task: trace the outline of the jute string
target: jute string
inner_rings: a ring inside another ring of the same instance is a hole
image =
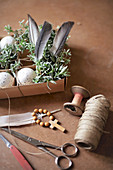
[[[94,96],[87,101],[85,105],[85,110],[81,118],[80,118],[76,133],[74,139],[77,144],[82,147],[89,150],[95,150],[97,147],[99,143],[101,137],[103,133],[107,133],[104,130],[105,125],[108,117],[109,112],[110,104],[109,100],[104,97],[106,96],[101,95],[97,95],[95,96]]]

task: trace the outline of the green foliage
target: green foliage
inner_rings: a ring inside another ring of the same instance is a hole
[[[23,53],[29,45],[29,41],[28,32],[29,32],[28,28],[28,24],[26,23],[29,23],[24,21],[24,20],[20,22],[19,23],[21,28],[16,30],[13,30],[11,26],[9,25],[5,26],[5,31],[9,34],[13,35],[14,39],[15,39],[15,43],[12,45],[7,45],[4,49],[0,50],[0,68],[5,69],[10,69],[14,75],[15,73],[16,68],[17,66],[17,69],[20,64],[20,62],[18,60],[19,53]],[[14,68],[12,70],[12,64]]]
[[[16,49],[14,45],[10,45],[5,48],[1,50],[0,55],[0,66],[3,70],[3,68],[8,69],[11,63],[14,63],[16,58],[17,58],[17,56]]]
[[[16,73],[15,72],[21,67],[21,63],[19,59],[17,62],[16,60],[14,64],[12,63],[10,64],[10,68],[11,72],[16,79]]]
[[[41,60],[37,61],[36,60],[34,50],[35,52],[35,48],[34,44],[31,43],[29,39],[29,32],[28,21],[22,20],[23,21],[19,22],[20,26],[20,29],[13,30],[11,26],[10,25],[6,26],[5,27],[5,31],[7,31],[7,33],[13,35],[15,42],[13,45],[8,46],[2,50],[0,52],[0,67],[5,69],[8,68],[10,69],[14,76],[15,76],[15,71],[19,69],[17,68],[20,68],[21,64],[20,60],[18,60],[18,56],[21,55],[26,49],[28,52],[28,53],[27,57],[34,62],[34,65],[36,65],[36,76],[34,80],[33,79],[34,83],[47,82],[56,83],[55,81],[63,78],[67,76],[69,76],[68,64],[70,63],[70,58],[71,54],[70,49],[65,49],[61,52],[59,56],[55,56],[50,53],[50,49],[52,46],[54,38],[56,34],[56,30],[52,30],[51,35],[47,43],[43,53],[43,57]],[[41,31],[42,27],[42,25],[39,26],[39,31]]]
[[[20,52],[23,53],[26,49],[28,46],[29,42],[29,38],[28,33],[29,33],[28,24],[28,20],[26,23],[25,20],[21,20],[23,21],[19,22],[20,26],[20,29],[14,30],[13,30],[11,26],[7,25],[9,26],[5,26],[5,32],[6,30],[8,34],[13,33],[14,39],[15,39],[15,43],[16,53]]]
[[[49,59],[51,60],[48,59],[48,61],[43,59],[44,60],[37,61],[36,64],[36,78],[34,80],[35,83],[42,82],[52,82],[63,78],[69,76],[69,74],[68,65],[67,65],[70,61],[69,55],[71,55],[69,48],[68,50],[63,49],[65,50],[63,52],[62,50],[61,56],[55,59],[54,63],[53,60]]]

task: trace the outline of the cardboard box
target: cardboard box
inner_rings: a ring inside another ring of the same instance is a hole
[[[0,89],[0,99],[4,99],[9,97],[12,98],[27,96],[38,95],[40,94],[51,93],[57,92],[64,91],[64,89],[66,85],[66,78],[59,80],[56,81],[56,84],[50,83],[49,84],[50,90],[47,86],[47,83],[40,83],[29,85],[16,85],[9,88],[4,88]],[[22,68],[27,67],[31,68],[35,70],[35,66],[32,64],[34,64],[27,56],[27,52],[26,50],[23,54],[19,55],[19,58],[22,64],[23,64]],[[0,69],[0,72],[4,72],[9,71],[8,69]],[[1,40],[1,36],[0,38]]]
[[[37,95],[41,94],[52,93],[57,92],[64,91],[64,89],[66,85],[66,79],[64,78],[65,79],[57,80],[56,83],[57,84],[49,83],[50,90],[47,86],[47,83],[39,83],[31,85],[25,85],[13,86],[9,88],[4,88],[0,89],[0,99],[4,99],[9,97],[12,98],[27,96]]]

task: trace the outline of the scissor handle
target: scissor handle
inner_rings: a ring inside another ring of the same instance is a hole
[[[55,158],[55,162],[60,169],[65,170],[69,169],[72,165],[72,161],[66,156],[62,156],[64,155],[60,156],[59,156]],[[68,161],[68,166],[66,167],[62,167],[64,166],[60,165],[60,161],[63,159],[67,159]]]
[[[61,150],[66,156],[71,157],[75,157],[78,153],[78,147],[75,145],[71,143],[66,143],[61,146]],[[70,146],[74,148],[74,153],[70,154],[66,153],[66,148]]]

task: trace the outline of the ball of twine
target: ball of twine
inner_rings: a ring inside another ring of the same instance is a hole
[[[96,149],[98,145],[103,132],[104,132],[104,128],[108,117],[109,112],[110,104],[109,100],[104,97],[106,96],[101,95],[98,95],[94,96],[87,101],[85,106],[85,110],[82,116],[79,121],[78,128],[77,126],[77,131],[74,138],[75,142],[81,147],[85,149],[91,150],[95,150]]]

